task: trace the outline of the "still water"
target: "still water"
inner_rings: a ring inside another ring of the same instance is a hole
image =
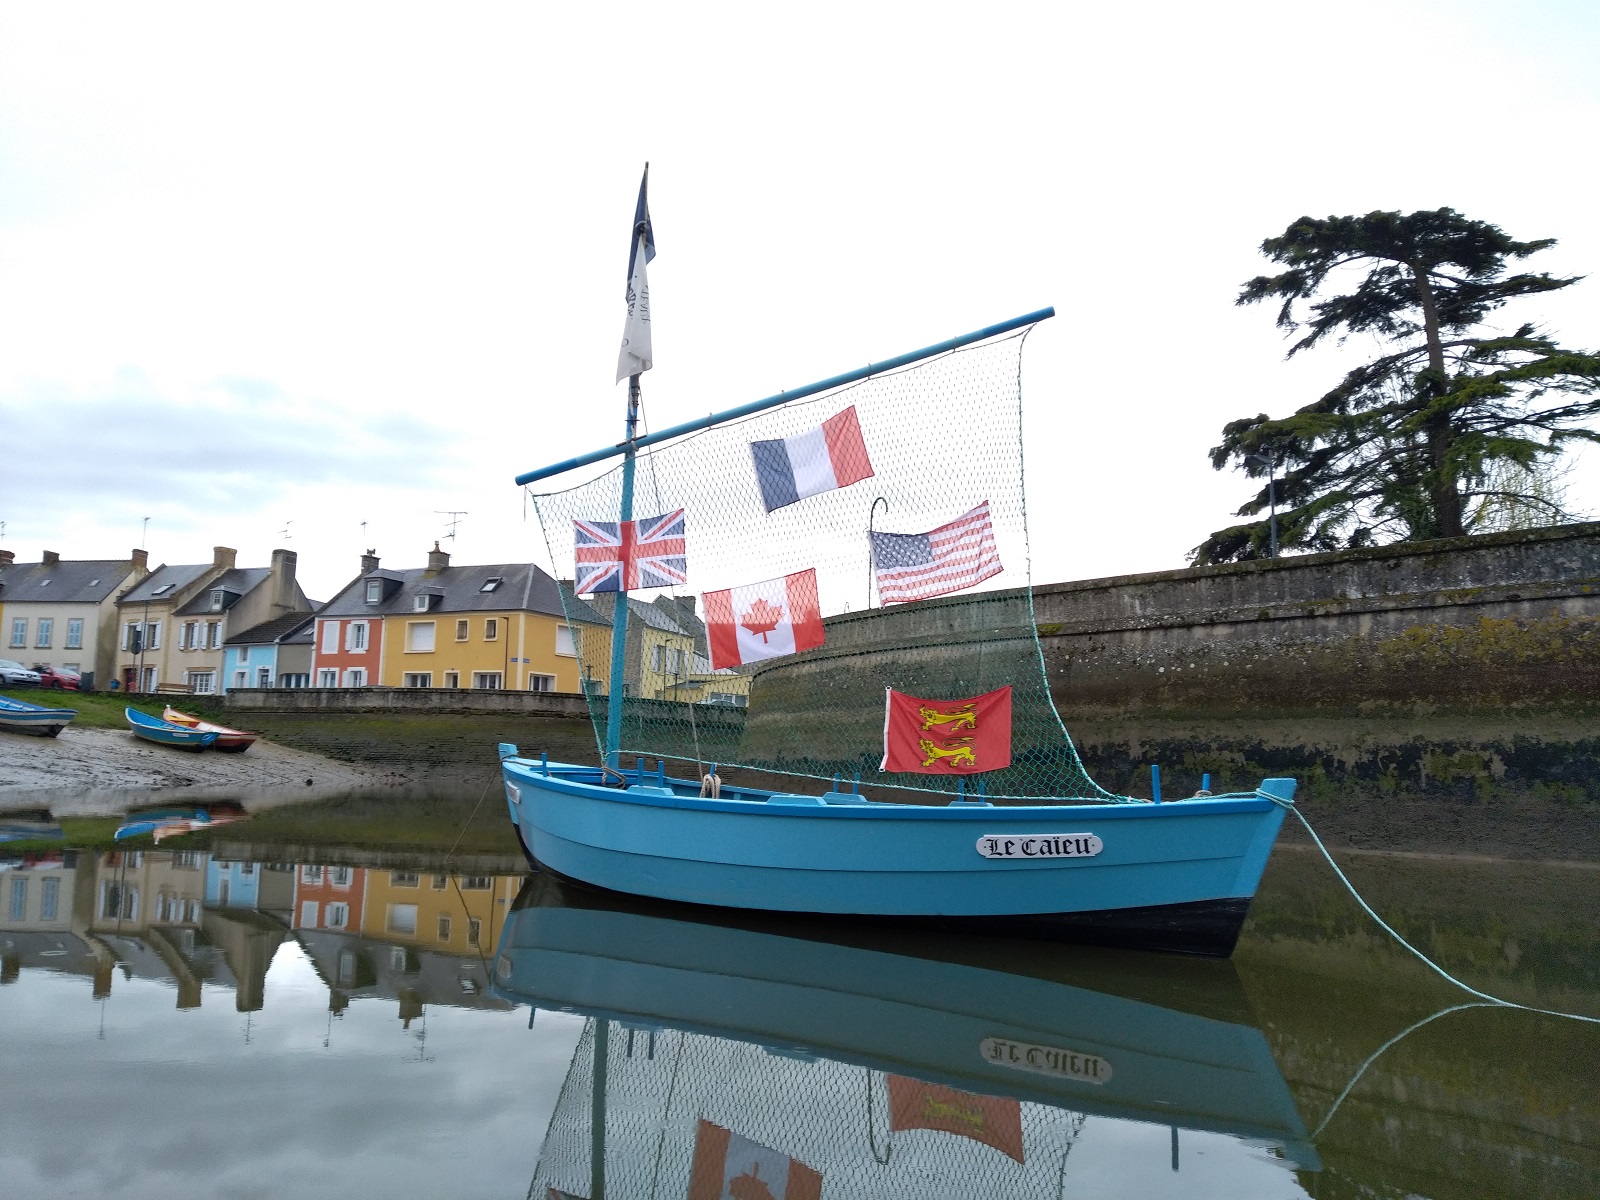
[[[432,826],[406,852],[354,843],[338,823],[310,824],[292,842],[251,841],[247,826],[153,843],[36,838],[0,858],[0,1196],[720,1198],[895,1197],[1593,1197],[1600,1193],[1600,1028],[1501,1009],[1450,1009],[1465,999],[1374,934],[1319,860],[1294,847],[1279,847],[1235,959],[1222,963],[1008,941],[883,933],[866,927],[706,919],[528,876],[511,857],[451,854]],[[1589,868],[1362,855],[1348,863],[1357,885],[1411,937],[1473,985],[1519,1001],[1600,1015],[1600,874]]]

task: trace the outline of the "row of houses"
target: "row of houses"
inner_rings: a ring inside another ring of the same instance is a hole
[[[359,573],[325,604],[309,601],[296,581],[296,554],[276,549],[267,567],[239,568],[234,549],[218,546],[210,564],[159,565],[152,570],[142,549],[125,560],[64,560],[48,550],[37,563],[17,563],[12,552],[0,550],[0,656],[85,673],[89,687],[215,694],[246,688],[342,688],[393,687],[577,692],[604,691],[609,674],[614,596],[578,600],[568,584],[527,563],[454,566],[436,542],[421,568],[385,569],[373,550],[361,556]],[[748,698],[748,676],[710,669],[705,629],[692,597],[658,597],[653,603],[631,598],[624,674],[629,695],[741,706]]]

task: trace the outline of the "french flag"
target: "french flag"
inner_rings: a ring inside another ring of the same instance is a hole
[[[716,670],[800,652],[823,644],[824,634],[815,569],[809,569],[774,579],[704,594],[704,607],[712,669]]]
[[[852,484],[874,475],[854,407],[850,406],[815,429],[789,438],[751,442],[751,452],[767,513],[805,498]]]

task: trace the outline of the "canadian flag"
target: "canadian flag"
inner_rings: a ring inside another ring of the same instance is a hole
[[[721,1126],[700,1118],[698,1125],[687,1200],[821,1200],[822,1175],[805,1164],[779,1151],[748,1139]]]
[[[824,636],[815,569],[809,569],[787,576],[705,594],[704,607],[712,669],[719,669],[795,653],[824,644]]]

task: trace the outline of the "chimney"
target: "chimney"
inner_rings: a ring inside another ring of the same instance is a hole
[[[443,552],[436,541],[433,548],[428,554],[427,563],[427,572],[431,574],[436,573],[448,568],[450,560],[449,552]]]
[[[59,566],[60,560],[60,556],[58,552],[48,550],[42,551],[42,565],[46,568],[55,568]]]
[[[13,564],[15,559],[15,553],[10,550],[0,550],[0,567],[8,566]]]
[[[297,556],[295,552],[280,548],[273,551],[271,561],[271,577],[273,585],[273,606],[281,613],[296,611],[296,576]]]
[[[376,554],[375,549],[369,549],[361,557],[361,573],[364,575],[372,572],[378,569],[380,560]]]
[[[233,570],[236,564],[236,550],[225,546],[215,546],[214,550],[213,567],[224,570]]]
[[[141,548],[131,551],[131,564],[133,572],[141,577],[149,573],[147,551]]]

